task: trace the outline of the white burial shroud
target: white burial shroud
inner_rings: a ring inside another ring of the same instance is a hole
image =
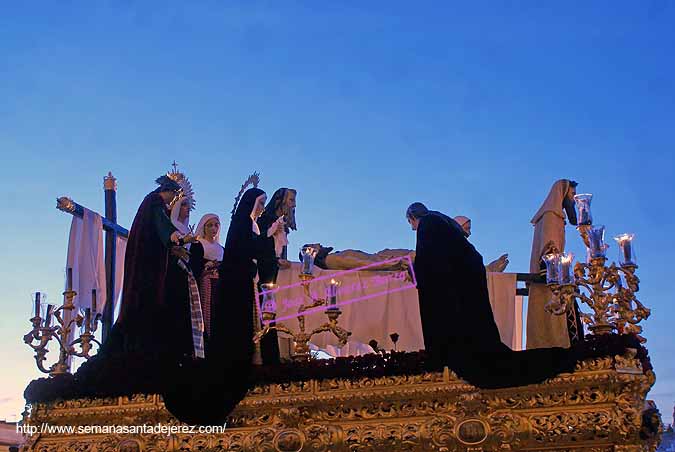
[[[413,287],[396,291],[412,283],[392,277],[399,272],[387,271],[356,271],[338,276],[342,287],[361,288],[352,290],[348,297],[340,297],[339,303],[377,293],[388,292],[387,294],[340,306],[342,313],[338,320],[339,325],[352,333],[348,341],[367,345],[374,338],[378,343],[378,347],[388,350],[395,349],[390,336],[394,332],[400,336],[395,348],[399,351],[417,351],[425,348],[421,324],[417,289]],[[522,349],[522,297],[516,297],[516,275],[512,273],[488,273],[488,286],[493,310],[502,341],[514,350]],[[301,263],[291,262],[291,268],[280,270],[277,283],[282,289],[276,294],[277,318],[295,314],[299,305],[295,301],[304,299],[303,289],[298,284],[298,275],[302,268]],[[313,336],[311,342],[330,354],[344,356],[353,350],[360,354],[362,350],[352,346],[338,352],[338,339],[331,333],[325,332]],[[328,321],[324,312],[317,312],[306,315],[306,332]],[[316,278],[334,274],[336,270],[325,270],[315,267],[313,273]],[[280,350],[289,350],[289,339],[283,334],[279,334]],[[298,331],[297,318],[280,321],[294,331]],[[322,281],[316,284],[317,295],[324,297]],[[448,329],[452,328],[453,319],[448,319]],[[283,289],[294,284],[297,286]],[[371,284],[377,278],[377,283]]]

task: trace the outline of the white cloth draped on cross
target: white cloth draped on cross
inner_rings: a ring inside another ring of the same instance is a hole
[[[77,294],[73,301],[76,308],[92,308],[92,291],[96,292],[96,307],[92,311],[92,316],[103,313],[106,305],[109,301],[107,297],[107,287],[105,270],[103,230],[102,217],[93,211],[83,208],[83,217],[73,216],[70,229],[66,267],[72,269],[72,288]],[[126,245],[126,239],[119,237],[116,244],[115,281],[115,293],[112,301],[114,313],[122,286]],[[72,328],[70,340],[72,341],[76,328]],[[69,321],[69,316],[63,320]],[[77,313],[73,311],[73,316]]]

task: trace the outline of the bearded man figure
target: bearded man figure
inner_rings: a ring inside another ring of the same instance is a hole
[[[278,273],[280,268],[290,268],[290,263],[287,259],[288,234],[293,230],[297,230],[295,214],[297,190],[289,188],[277,189],[266,206],[263,215],[257,220],[263,240],[268,240],[275,250],[274,255],[263,255],[258,260],[258,291],[262,293],[262,284],[269,283],[276,283]],[[276,330],[272,330],[262,338],[260,343],[262,360],[264,364],[276,364],[280,362],[278,339]],[[262,306],[262,294],[259,301]]]
[[[291,230],[297,230],[295,215],[297,192],[295,189],[287,188],[281,188],[276,190],[271,199],[267,204],[264,212],[258,222],[262,233],[270,230],[273,224],[281,218],[283,223],[283,228],[274,228],[270,234],[274,239],[276,252],[278,263],[281,268],[286,268],[290,265],[287,259],[287,249],[288,241],[287,237]],[[275,274],[273,279],[277,279]]]

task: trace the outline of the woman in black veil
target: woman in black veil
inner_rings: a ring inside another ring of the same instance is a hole
[[[252,188],[244,193],[235,211],[227,234],[222,261],[219,269],[220,281],[216,303],[212,306],[211,339],[205,360],[197,360],[183,367],[177,372],[175,384],[168,388],[164,396],[166,407],[180,421],[193,425],[223,425],[228,415],[245,396],[250,386],[250,374],[254,349],[252,340],[254,333],[254,279],[258,270],[254,261],[267,252],[267,241],[262,239],[256,221],[264,209],[266,194],[262,189]]]

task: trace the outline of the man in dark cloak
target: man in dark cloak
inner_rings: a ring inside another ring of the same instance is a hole
[[[160,186],[145,197],[138,210],[129,232],[124,265],[124,279],[120,311],[116,323],[117,331],[122,337],[122,348],[126,352],[160,353],[170,352],[171,345],[165,340],[165,322],[168,317],[165,292],[167,279],[167,268],[170,250],[173,244],[182,244],[182,239],[170,219],[168,205],[175,201],[180,191],[180,186],[165,175],[155,180]]]
[[[481,256],[467,240],[460,226],[446,215],[426,209],[420,202],[409,206],[406,216],[417,234],[416,258],[413,266],[417,284],[421,318],[426,351],[430,367],[437,369],[446,365],[472,384],[482,387],[508,387],[539,382],[560,372],[573,370],[574,363],[568,350],[559,348],[530,350],[521,352],[514,352],[501,342],[489,300],[485,267]]]
[[[285,243],[275,243],[281,240],[285,240],[286,235],[292,230],[296,229],[295,220],[296,190],[287,188],[281,188],[276,190],[271,199],[267,204],[263,213],[258,222],[261,233],[261,240],[265,241],[265,254],[257,261],[259,278],[258,287],[259,292],[262,292],[262,284],[269,283],[276,283],[280,265],[287,258],[287,247]],[[265,365],[274,365],[280,362],[278,339],[276,330],[272,330],[263,337],[260,342],[262,360]],[[259,302],[262,307],[262,293]],[[284,231],[277,231],[282,227]]]

